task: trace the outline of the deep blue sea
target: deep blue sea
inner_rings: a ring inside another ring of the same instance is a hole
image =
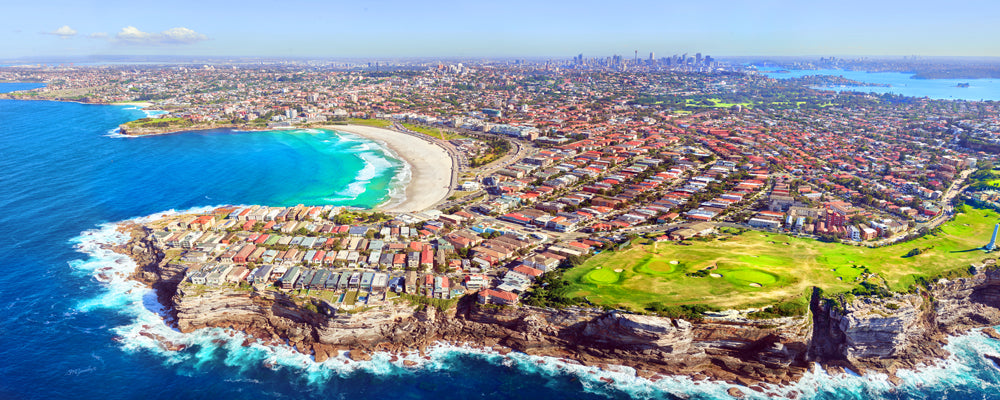
[[[184,334],[169,329],[160,318],[162,309],[151,292],[124,277],[134,267],[128,259],[101,248],[100,244],[124,239],[114,231],[115,221],[156,216],[164,212],[223,204],[337,204],[369,207],[385,200],[403,166],[375,144],[356,137],[324,131],[264,132],[203,132],[127,139],[113,133],[116,125],[146,115],[133,107],[33,101],[0,100],[0,321],[0,399],[258,399],[262,398],[417,399],[523,398],[534,399],[673,398],[726,399],[727,383],[696,384],[683,377],[665,379],[656,383],[634,378],[628,369],[612,372],[519,355],[503,356],[440,346],[417,369],[408,369],[379,353],[373,362],[348,363],[336,357],[320,365],[290,349],[256,344],[243,348],[240,335],[217,329]],[[986,351],[1000,353],[1000,344],[977,333],[953,339],[949,348],[957,355],[939,366],[901,373],[906,384],[896,389],[883,376],[833,376],[817,371],[792,388],[774,389],[779,394],[799,393],[801,398],[1000,399],[1000,373],[979,355]],[[96,281],[94,271],[107,268],[120,273],[109,284]],[[148,336],[157,335],[188,348],[170,352]],[[30,88],[38,85],[0,84],[2,92]],[[601,376],[615,379],[614,385],[601,382]]]
[[[765,75],[778,79],[787,79],[815,75],[841,76],[845,78],[861,82],[885,84],[892,85],[888,87],[844,86],[815,87],[816,89],[833,90],[838,92],[847,91],[854,91],[866,93],[890,93],[913,97],[927,97],[932,99],[981,101],[986,100],[1000,101],[1000,79],[911,79],[912,74],[895,72],[874,72],[833,69],[803,70],[783,70],[779,68],[767,67],[758,67],[759,71]],[[958,87],[958,83],[968,83],[970,87]]]

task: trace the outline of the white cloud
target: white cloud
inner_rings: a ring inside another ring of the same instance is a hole
[[[55,35],[60,37],[67,38],[73,36],[75,36],[78,32],[67,25],[65,25],[52,32],[48,32],[47,34]]]
[[[175,27],[162,32],[164,42],[183,44],[192,43],[207,40],[206,36],[198,33],[190,29],[182,27]]]
[[[127,26],[115,35],[115,39],[120,42],[129,44],[146,45],[187,44],[195,43],[201,41],[209,39],[204,35],[187,28],[179,27],[169,29],[160,33],[156,33],[144,32],[132,26]]]
[[[155,42],[154,34],[140,31],[140,30],[132,26],[127,26],[120,31],[116,36],[117,40],[125,42],[141,44],[146,43]]]
[[[94,32],[96,33],[92,33],[88,36],[91,38],[98,39],[104,39],[108,38],[108,34],[104,32]]]

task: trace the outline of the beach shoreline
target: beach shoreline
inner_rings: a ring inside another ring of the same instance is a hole
[[[382,128],[359,125],[326,125],[307,127],[266,128],[232,125],[159,129],[150,132],[130,133],[122,124],[122,137],[133,137],[154,136],[210,130],[225,129],[236,131],[275,131],[307,129],[323,129],[357,136],[379,143],[394,157],[405,163],[409,173],[401,177],[394,178],[393,184],[398,186],[389,199],[373,208],[380,211],[397,213],[418,212],[430,209],[444,200],[450,193],[453,185],[452,178],[455,163],[448,151],[439,145],[415,136]]]
[[[424,211],[432,208],[448,196],[452,185],[453,162],[448,152],[440,146],[414,136],[381,128],[359,125],[325,125],[318,128],[356,135],[382,144],[395,156],[408,165],[411,173],[408,182],[399,182],[406,187],[386,202],[374,208],[382,211],[403,213]]]

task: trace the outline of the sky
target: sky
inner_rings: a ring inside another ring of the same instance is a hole
[[[0,59],[102,55],[171,55],[292,57],[552,57],[630,55],[637,50],[642,57],[701,52],[713,56],[878,55],[963,56],[1000,56],[1000,2],[993,0],[904,1],[862,0],[815,1],[805,0],[688,0],[551,1],[539,0],[351,1],[172,0],[167,2],[102,0],[1,0]]]

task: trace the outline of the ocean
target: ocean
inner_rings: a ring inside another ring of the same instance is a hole
[[[390,398],[410,399],[535,398],[550,399],[663,398],[727,399],[728,383],[695,383],[681,376],[654,382],[635,378],[631,370],[606,371],[516,354],[505,356],[443,345],[431,350],[431,361],[410,357],[421,365],[410,369],[380,353],[373,361],[354,363],[337,357],[320,364],[287,348],[244,343],[242,335],[217,329],[181,334],[162,323],[163,309],[151,291],[124,277],[135,267],[130,260],[100,246],[125,240],[114,228],[117,221],[158,217],[165,213],[229,204],[336,204],[368,208],[387,200],[404,165],[372,141],[328,131],[261,132],[201,132],[137,138],[120,137],[114,130],[119,124],[146,114],[132,106],[105,106],[55,102],[0,100],[0,331],[0,399],[200,399],[318,398],[363,399]],[[956,356],[938,365],[902,373],[905,384],[895,389],[884,376],[831,375],[817,370],[793,387],[772,389],[779,395],[818,399],[867,398],[902,399],[1000,399],[1000,372],[980,356],[984,352],[1000,353],[1000,343],[975,333],[953,339],[948,347]],[[188,347],[177,352],[163,348],[155,335]],[[118,271],[107,284],[95,280],[96,270]],[[0,83],[0,92],[38,86]],[[753,391],[750,398],[768,398]]]
[[[766,76],[778,79],[787,79],[813,75],[822,75],[839,76],[860,82],[886,84],[891,85],[890,87],[846,86],[814,87],[816,89],[839,91],[853,91],[867,93],[890,93],[913,97],[925,97],[942,100],[957,100],[980,101],[985,100],[1000,101],[1000,79],[911,79],[912,74],[896,72],[874,72],[831,69],[805,70],[787,70],[779,72],[780,68],[766,67],[758,67],[759,71]],[[968,83],[969,87],[958,87],[958,83]]]

